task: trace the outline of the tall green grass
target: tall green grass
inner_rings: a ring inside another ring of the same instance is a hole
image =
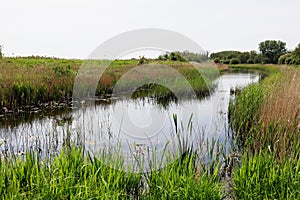
[[[300,102],[299,91],[299,70],[287,67],[271,72],[268,77],[259,83],[251,85],[242,91],[230,105],[230,123],[239,142],[240,150],[244,153],[241,168],[235,171],[234,176],[234,188],[237,199],[300,199],[300,186],[299,182],[300,174],[299,168],[300,148],[299,149],[300,133],[299,106]]]
[[[282,74],[275,72],[270,74],[268,78],[263,80],[257,84],[255,83],[248,86],[239,94],[237,96],[233,101],[230,101],[229,108],[229,116],[230,124],[234,130],[236,134],[240,137],[240,140],[245,141],[249,136],[250,138],[254,127],[258,126],[260,123],[259,119],[261,112],[261,107],[266,97],[272,92],[274,92],[274,88],[273,85],[282,78]]]
[[[0,60],[0,103],[0,108],[2,112],[2,107],[6,107],[9,109],[13,109],[17,107],[32,105],[38,105],[45,102],[54,101],[68,101],[72,94],[72,86],[75,75],[82,62],[79,60],[72,60],[48,58],[36,57],[28,57],[24,58],[4,58]]]
[[[67,102],[71,100],[73,89],[74,80],[80,67],[86,61],[82,60],[71,60],[50,58],[34,57],[28,57],[24,58],[4,58],[0,60],[0,113],[3,107],[14,110],[19,110],[16,108],[32,105],[38,106],[45,102],[56,101]],[[165,65],[179,72],[189,83],[198,96],[207,96],[213,87],[213,81],[219,76],[218,71],[211,68],[200,69],[200,72],[189,63],[185,62],[167,61],[157,61],[153,60],[150,64],[160,64]],[[95,94],[90,95],[102,95],[111,94],[116,84],[124,74],[135,67],[138,67],[138,60],[118,60],[112,61],[103,60],[92,62],[98,66],[105,64],[110,64],[100,79]],[[124,91],[128,90],[140,83],[142,77],[136,77],[132,76],[124,85]],[[174,86],[181,94],[185,95],[186,90],[181,81],[175,81],[170,77],[163,77],[165,81],[169,80],[174,81]],[[156,96],[162,97],[170,96],[169,91],[159,85],[158,87],[152,88]],[[95,84],[93,81],[95,74],[92,73],[84,82],[83,90]],[[149,89],[146,84],[142,89]],[[156,77],[162,75],[157,72]]]
[[[245,154],[242,161],[242,167],[235,172],[234,179],[235,186],[234,187],[237,199],[300,199],[300,172],[299,157],[293,161],[286,159],[282,162],[279,162],[276,156],[271,152],[266,151],[262,151],[253,155]],[[294,150],[299,154],[299,148]]]
[[[69,150],[63,150],[58,157],[48,160],[40,160],[38,153],[27,153],[26,156],[11,158],[1,157],[0,166],[0,189],[1,199],[138,199],[221,199],[220,186],[216,173],[211,175],[203,171],[199,171],[195,157],[189,152],[172,164],[162,169],[143,174],[139,174],[115,170],[112,166],[108,166],[95,157],[95,158],[88,157],[84,158],[80,149],[73,148]]]

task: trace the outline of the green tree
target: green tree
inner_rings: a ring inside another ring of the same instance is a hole
[[[287,52],[286,45],[286,43],[281,41],[270,40],[266,40],[266,41],[260,43],[259,45],[259,49],[263,57],[263,61],[266,63],[270,63],[277,64],[278,62],[279,57]]]
[[[0,45],[0,58],[4,57],[3,56],[3,55],[2,51],[3,47],[4,46]]]
[[[230,64],[240,64],[241,63],[239,59],[237,58],[233,58],[230,60]]]
[[[161,55],[156,59],[161,60],[170,60],[174,61],[187,62],[187,60],[182,56],[180,52],[170,52],[172,53],[167,52],[166,54],[162,55]]]
[[[138,65],[141,65],[149,63],[149,60],[147,59],[143,56],[141,57],[140,55]]]
[[[295,57],[300,58],[300,42],[297,47],[295,49],[293,53]]]
[[[292,59],[293,61],[294,55],[291,53],[287,53],[285,54],[280,56],[278,62],[278,64],[291,64]]]
[[[171,52],[169,56],[169,59],[173,61],[175,61],[186,62],[187,60],[183,57],[181,56],[180,52]]]
[[[250,57],[250,53],[248,52],[242,52],[239,59],[241,63],[247,63],[247,62]]]
[[[204,62],[209,60],[209,53],[208,51],[200,53],[198,53],[190,52],[186,50],[187,51],[179,52],[179,53],[185,60],[189,61],[200,62],[198,63]]]

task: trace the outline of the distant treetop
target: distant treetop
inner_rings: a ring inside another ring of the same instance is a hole
[[[204,62],[209,60],[209,52],[202,53],[196,53],[190,52],[186,50],[186,51],[181,52],[175,51],[177,52],[168,52],[164,54],[159,56],[157,59],[160,60],[169,60],[176,61],[187,62],[191,61],[196,62]]]

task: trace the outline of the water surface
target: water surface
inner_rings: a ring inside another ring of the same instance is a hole
[[[139,151],[150,151],[162,152],[165,148],[167,144],[171,143],[170,147],[176,148],[179,144],[176,139],[178,134],[185,135],[192,143],[195,146],[203,145],[202,141],[209,141],[213,138],[218,139],[221,143],[226,141],[230,142],[228,126],[228,109],[229,101],[232,96],[230,93],[230,89],[241,88],[259,80],[259,75],[252,73],[228,73],[220,76],[215,82],[217,87],[210,96],[202,100],[196,99],[180,99],[176,102],[172,101],[165,105],[158,104],[154,98],[122,99],[117,99],[113,98],[100,100],[95,106],[86,106],[83,101],[81,108],[62,113],[58,115],[44,115],[29,122],[15,125],[8,125],[2,119],[1,123],[6,125],[0,127],[0,148],[2,153],[9,152],[24,152],[28,150],[32,150],[49,154],[58,152],[63,145],[69,145],[73,144],[82,146],[87,151],[96,154],[109,146],[119,147],[124,154],[132,154],[133,149],[138,147]],[[175,115],[177,119],[177,126],[174,120]]]

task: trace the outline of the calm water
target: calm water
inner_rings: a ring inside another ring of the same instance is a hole
[[[188,140],[194,144],[201,145],[200,141],[215,138],[222,142],[228,140],[228,107],[231,96],[230,89],[241,88],[259,80],[259,74],[241,73],[221,75],[216,81],[216,90],[207,98],[202,100],[194,99],[186,99],[175,102],[171,102],[166,106],[159,105],[153,98],[134,99],[106,99],[95,106],[86,107],[82,102],[82,108],[58,115],[54,116],[45,116],[35,120],[15,126],[7,126],[0,128],[0,148],[2,152],[6,151],[21,152],[28,150],[36,150],[51,153],[57,152],[64,145],[74,144],[83,146],[85,150],[96,154],[105,148],[115,146],[119,146],[124,155],[132,153],[133,149],[138,147],[139,151],[156,151],[161,153],[165,149],[167,142],[173,148],[177,148],[179,144],[177,138],[178,134],[188,136]],[[174,115],[177,115],[177,127],[174,121]]]

